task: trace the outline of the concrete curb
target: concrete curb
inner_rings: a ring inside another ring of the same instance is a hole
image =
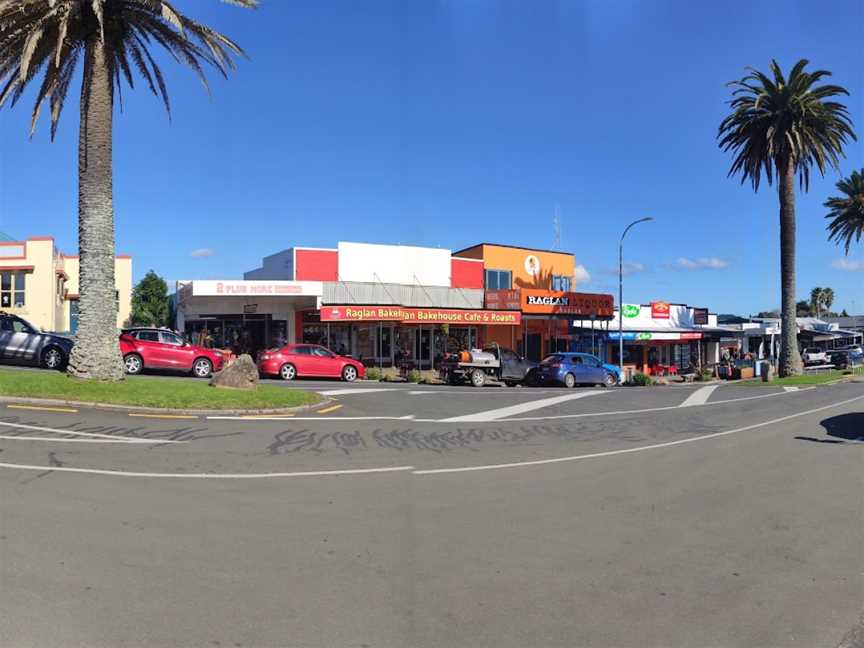
[[[0,403],[9,404],[25,404],[50,407],[71,407],[100,410],[111,412],[127,412],[151,414],[207,416],[224,415],[240,416],[245,415],[277,415],[292,414],[312,410],[334,402],[334,398],[322,397],[321,401],[315,404],[288,408],[264,409],[218,409],[214,410],[198,409],[162,408],[76,401],[71,400],[12,397],[0,396]]]

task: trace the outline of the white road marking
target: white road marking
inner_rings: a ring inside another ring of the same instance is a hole
[[[278,473],[227,474],[209,473],[167,473],[133,472],[84,468],[6,463],[0,463],[0,468],[34,471],[64,472],[129,477],[175,478],[190,479],[258,479],[284,477],[310,477],[390,473],[411,471],[412,475],[429,475],[450,473],[471,472],[552,464],[635,453],[674,446],[726,436],[780,423],[864,400],[864,396],[859,396],[854,398],[771,420],[722,432],[714,433],[668,442],[617,450],[543,460],[453,468],[417,470],[412,466],[342,470]]]
[[[795,386],[784,386],[783,389],[787,392],[794,392],[799,390],[799,387]]]
[[[711,385],[707,386],[703,386],[692,393],[678,407],[691,407],[705,404],[713,392],[719,387],[716,385]]]
[[[445,391],[436,391],[430,390],[426,391],[416,390],[414,391],[408,391],[408,394],[413,396],[432,395],[444,393],[450,393]]]
[[[680,405],[658,407],[629,410],[619,410],[560,415],[517,417],[498,419],[488,419],[472,421],[477,423],[490,422],[514,422],[558,420],[593,417],[639,414],[675,410],[679,409]],[[406,420],[405,416],[389,416],[321,417],[296,417],[288,419],[263,415],[253,419],[257,421],[325,421],[329,423],[336,422],[376,421],[389,420],[395,421]],[[711,406],[785,395],[791,392],[778,392],[734,399],[728,399],[703,403],[702,406]],[[438,424],[465,421],[462,417],[444,419],[411,419],[417,423],[427,423]],[[235,416],[206,416],[210,420],[230,420],[235,421],[252,420],[247,417]],[[582,392],[580,397],[594,394],[621,393],[616,391],[600,391]],[[815,389],[815,387],[804,387],[797,391],[802,392]]]
[[[448,423],[463,422],[484,422],[504,419],[510,416],[543,408],[566,402],[604,393],[600,391],[583,391],[565,395],[532,401],[507,407],[466,415],[444,419],[440,422]]]
[[[631,448],[542,460],[453,468],[418,470],[412,472],[416,475],[425,475],[493,470],[499,469],[525,467],[558,463],[635,453],[669,447],[731,435],[780,423],[793,419],[807,416],[862,400],[864,396],[859,396],[850,399],[798,413],[747,426],[721,432],[702,435],[685,439]]]
[[[356,469],[302,472],[264,473],[239,473],[235,474],[227,473],[174,473],[136,472],[55,466],[50,465],[46,466],[8,463],[0,463],[0,468],[4,468],[34,471],[48,471],[131,477],[177,478],[186,479],[254,479],[300,477],[340,476],[401,472],[406,472],[414,470],[414,466],[403,466],[382,468]]]
[[[318,393],[325,396],[334,396],[358,394],[362,394],[393,391],[391,392],[404,391],[400,389],[384,388],[344,388],[342,389],[338,389],[319,391]]]
[[[505,420],[508,421],[532,421],[555,420],[620,415],[640,414],[663,411],[678,410],[678,405],[630,410],[593,412],[563,415],[511,418]],[[710,406],[779,396],[785,395],[789,392],[777,392],[773,393],[741,398],[707,402],[700,406]],[[808,391],[816,387],[807,387],[799,391]]]
[[[89,443],[108,444],[112,443],[123,444],[138,443],[129,440],[118,438],[112,440],[106,439],[78,438],[67,439],[69,438],[45,437],[15,436],[11,435],[0,435],[0,440],[29,441],[60,443]],[[152,441],[151,444],[155,444],[160,442]]]
[[[328,417],[324,416],[310,417],[299,417],[287,418],[275,416],[269,417],[264,414],[255,418],[254,421],[280,421],[284,422],[305,421],[331,422],[346,421],[369,421],[390,420],[397,421],[404,420],[408,417],[402,416],[362,416],[354,417],[338,416]],[[227,416],[207,416],[206,419],[213,420],[248,421],[254,420],[245,417]],[[411,419],[420,422],[438,423],[442,421],[436,419]]]
[[[132,444],[137,443],[141,444],[186,443],[186,441],[162,440],[120,437],[106,434],[81,432],[60,428],[53,428],[6,422],[0,421],[0,426],[11,427],[33,431],[37,431],[100,439],[120,440],[126,443]]]

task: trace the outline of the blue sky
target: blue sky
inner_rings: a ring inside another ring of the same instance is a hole
[[[262,256],[293,245],[333,247],[338,239],[459,248],[484,240],[550,248],[556,204],[562,224],[562,248],[573,252],[592,277],[585,290],[615,291],[618,236],[629,221],[647,214],[657,218],[628,235],[625,302],[666,299],[747,315],[779,304],[778,208],[775,189],[765,186],[757,193],[726,176],[730,158],[715,146],[716,127],[726,112],[727,83],[750,65],[765,69],[773,56],[786,68],[802,57],[834,72],[834,80],[852,91],[848,103],[859,133],[864,136],[864,7],[860,0],[829,2],[587,2],[543,0],[369,0],[266,1],[258,11],[248,12],[214,2],[179,0],[175,5],[237,39],[251,56],[228,82],[211,75],[213,91],[209,99],[190,71],[164,62],[174,110],[170,124],[157,101],[144,91],[124,92],[125,108],[115,127],[115,194],[118,252],[134,254],[136,279],[151,267],[168,279],[234,277],[258,265]],[[69,100],[54,144],[44,123],[32,141],[27,138],[30,102],[0,113],[0,229],[17,236],[52,234],[67,253],[76,250],[77,101]],[[837,307],[864,312],[864,246],[846,256],[825,238],[822,202],[835,191],[836,173],[813,180],[809,194],[798,196],[799,294],[803,297],[817,284],[834,288]],[[849,146],[842,172],[864,167],[864,144]]]

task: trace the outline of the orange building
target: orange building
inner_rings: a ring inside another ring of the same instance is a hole
[[[576,292],[576,266],[574,254],[497,244],[484,243],[453,253],[457,257],[483,260],[485,272],[486,308],[494,310],[518,310],[522,312],[521,325],[513,327],[483,327],[480,340],[484,343],[496,342],[500,345],[511,348],[530,359],[538,361],[547,354],[557,351],[572,350],[574,339],[571,323],[579,319],[610,320],[613,314],[614,301],[611,295]]]

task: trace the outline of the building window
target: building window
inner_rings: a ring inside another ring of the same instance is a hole
[[[510,290],[512,287],[512,272],[508,270],[485,270],[485,284],[486,290]]]
[[[21,308],[25,306],[26,302],[25,296],[26,282],[26,273],[19,271],[14,272],[0,272],[0,307],[7,308]]]
[[[570,292],[571,288],[571,278],[567,276],[553,275],[552,278],[552,290],[562,292]]]

